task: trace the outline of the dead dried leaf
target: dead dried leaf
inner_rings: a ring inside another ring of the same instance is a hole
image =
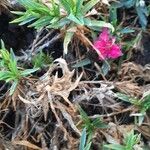
[[[15,145],[22,145],[26,147],[38,150],[43,150],[41,148],[33,144],[28,141],[24,140],[18,141],[14,140],[13,142],[12,140],[12,144]]]
[[[102,0],[102,4],[103,3],[109,6],[110,4],[109,5],[109,0]]]
[[[62,114],[64,117],[66,119],[73,130],[80,135],[81,135],[81,133],[77,128],[74,123],[71,116],[63,107],[64,106],[60,106],[62,105],[58,102],[57,101],[58,107],[59,105],[60,110],[62,113]]]
[[[135,83],[134,83],[131,81],[123,81],[121,82],[117,82],[115,83],[115,87],[122,93],[129,95],[133,97],[140,97],[141,96],[143,92],[143,88],[139,86]]]

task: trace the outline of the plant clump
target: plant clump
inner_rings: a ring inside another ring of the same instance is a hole
[[[5,30],[1,29],[0,40],[1,38],[0,57],[0,149],[21,150],[101,150],[149,150],[150,148],[150,84],[150,66],[148,62],[149,54],[148,50],[149,46],[149,32],[150,2],[145,0],[61,0],[20,0],[14,1],[0,0],[0,17],[1,25]],[[25,33],[26,38],[16,38],[21,32]],[[19,45],[20,46],[9,46],[12,45]],[[4,12],[9,9],[6,14]],[[9,19],[3,18],[7,16]],[[8,33],[12,33],[10,37]],[[11,45],[10,43],[5,41],[11,41]],[[11,40],[12,36],[14,40]]]

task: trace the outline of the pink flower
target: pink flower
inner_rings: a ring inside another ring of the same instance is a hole
[[[108,28],[103,28],[102,31],[102,33],[100,34],[98,39],[94,42],[94,46],[97,50],[98,51],[100,52],[101,56],[98,57],[102,60],[106,59],[110,59],[109,58],[115,59],[121,56],[122,54],[120,45],[116,44],[115,43],[116,39],[115,41],[115,37],[112,37],[109,33]]]

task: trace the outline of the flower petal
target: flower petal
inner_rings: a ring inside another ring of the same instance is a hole
[[[105,42],[109,41],[109,33],[108,28],[103,28],[102,32],[99,37],[99,40],[105,41]]]
[[[109,53],[108,54],[108,58],[113,58],[114,59],[119,57],[123,54],[122,53],[120,48],[121,47],[116,44],[112,45],[112,47],[110,49]]]
[[[114,59],[120,57],[122,55],[121,48],[118,44],[115,44],[116,39],[114,38],[116,37],[111,36],[109,33],[109,32],[108,28],[104,28],[103,27],[102,32],[99,37],[94,43],[94,47],[98,50],[99,50],[99,51],[103,57],[102,59],[100,55],[99,57],[101,60],[110,58]]]

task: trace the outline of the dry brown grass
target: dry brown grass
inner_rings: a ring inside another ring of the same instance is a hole
[[[1,0],[0,3],[0,14],[6,10],[8,10],[8,9],[10,6],[9,2],[7,1],[9,0]]]

